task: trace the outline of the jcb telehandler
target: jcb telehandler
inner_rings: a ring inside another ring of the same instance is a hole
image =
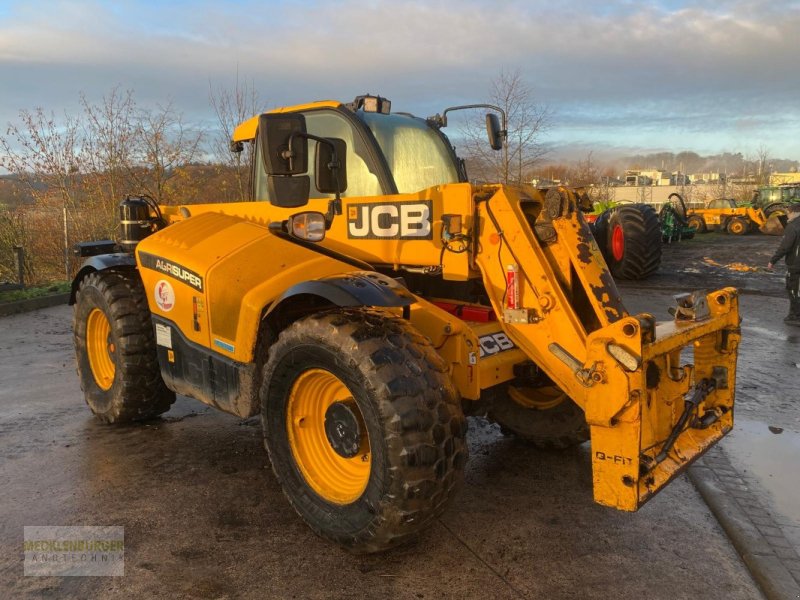
[[[688,209],[687,214],[688,226],[699,233],[716,230],[725,231],[734,235],[743,235],[756,229],[763,229],[767,223],[767,215],[759,208],[737,206],[734,199],[713,199],[704,209]]]
[[[233,149],[252,145],[253,202],[159,206],[146,198],[130,197],[121,203],[121,235],[117,243],[83,243],[79,250],[87,259],[73,282],[74,335],[79,375],[88,405],[101,421],[115,423],[151,418],[168,410],[177,392],[243,418],[261,415],[268,454],[277,477],[293,507],[317,533],[355,551],[378,551],[406,541],[430,524],[452,498],[467,459],[465,414],[485,414],[510,432],[541,447],[562,448],[591,440],[595,501],[633,512],[732,428],[739,322],[737,292],[733,288],[679,296],[674,320],[657,324],[652,314],[629,315],[571,190],[525,191],[502,185],[472,185],[443,131],[451,108],[427,120],[391,111],[388,99],[363,95],[350,104],[326,101],[275,110],[249,119],[234,130]],[[489,144],[502,150],[505,127],[496,107],[486,106]]]

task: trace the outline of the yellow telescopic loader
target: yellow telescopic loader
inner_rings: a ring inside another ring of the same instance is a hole
[[[676,296],[675,319],[658,324],[652,314],[629,314],[570,189],[539,190],[469,183],[464,167],[442,130],[455,107],[427,120],[390,111],[390,101],[378,96],[361,96],[351,103],[325,101],[279,109],[253,117],[235,129],[232,150],[252,149],[252,202],[161,206],[146,197],[127,197],[120,205],[120,238],[115,242],[86,242],[76,249],[87,259],[73,282],[74,334],[78,372],[88,405],[99,419],[110,424],[141,420],[166,412],[179,393],[243,418],[261,414],[268,457],[290,503],[315,532],[355,552],[380,551],[413,538],[441,513],[458,487],[467,456],[465,415],[484,414],[508,431],[542,448],[563,448],[591,440],[595,501],[633,512],[732,428],[737,347],[740,339],[737,291],[731,288]],[[495,106],[486,107],[488,144],[502,152],[506,116]]]
[[[699,233],[715,230],[724,231],[734,235],[744,235],[756,229],[769,233],[766,229],[768,219],[762,209],[746,206],[737,206],[733,199],[718,199],[710,202],[706,208],[698,209],[688,209],[687,214],[688,227]]]

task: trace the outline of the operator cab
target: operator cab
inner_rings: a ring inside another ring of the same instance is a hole
[[[341,140],[344,144],[344,155],[340,157],[346,164],[347,190],[339,190],[348,197],[365,197],[417,192],[434,186],[468,181],[464,162],[456,156],[455,149],[441,129],[447,126],[447,112],[468,108],[489,108],[503,114],[502,126],[496,114],[487,114],[487,130],[490,146],[496,150],[502,148],[505,135],[505,114],[497,107],[482,104],[450,107],[440,115],[424,119],[405,113],[390,113],[391,102],[379,96],[364,95],[347,104],[327,101],[281,109],[268,114],[287,118],[302,117],[304,124],[301,136],[307,135],[303,148],[292,148],[299,158],[298,165],[302,170],[294,169],[292,174],[284,173],[280,176],[307,176],[311,181],[315,180],[319,161],[307,161],[300,155],[313,156],[319,143],[318,138]],[[252,200],[282,203],[270,186],[269,160],[265,160],[263,138],[267,136],[265,114],[243,123],[235,132],[231,150],[243,151],[245,141],[254,142]],[[331,198],[334,194],[310,185],[308,199]],[[288,130],[283,129],[284,138],[288,138]],[[272,119],[276,126],[280,119]],[[268,137],[275,137],[277,131]]]
[[[389,112],[390,102],[380,97],[363,96],[348,105],[326,102],[272,114],[285,117],[302,116],[306,134],[321,138],[341,140],[344,144],[344,162],[346,166],[347,190],[341,190],[342,194],[351,197],[365,197],[414,192],[438,185],[467,181],[464,169],[448,139],[427,121],[405,113],[393,114]],[[264,155],[265,120],[260,119],[257,136],[263,142],[255,144],[253,162],[253,200],[260,201],[281,202],[269,185],[270,177]],[[299,161],[303,170],[292,174],[315,180],[318,161]],[[297,149],[298,155],[315,156],[319,142],[313,139],[306,139],[305,148]],[[323,191],[316,186],[310,186],[308,199],[332,198],[334,194]]]
[[[503,115],[503,126],[495,113],[486,114],[486,125],[490,145],[495,151],[504,148],[506,116],[500,107],[482,104],[451,107],[433,117],[422,119],[407,113],[390,113],[391,102],[379,96],[363,95],[346,105],[337,102],[327,101],[281,109],[255,117],[237,127],[231,147],[236,153],[243,150],[245,141],[253,142],[252,165],[252,200],[265,201],[282,208],[304,207],[311,199],[329,199],[327,213],[303,213],[298,231],[308,231],[307,225],[313,221],[315,230],[319,229],[320,219],[324,219],[324,230],[330,229],[334,216],[342,212],[341,197],[372,197],[412,193],[442,185],[468,181],[463,161],[457,157],[453,146],[440,129],[447,125],[447,112],[464,109],[489,108]],[[292,222],[286,221],[279,225],[287,233],[294,233]]]
[[[720,199],[715,199],[709,202],[707,208],[712,209],[733,209],[737,208],[735,200],[730,198],[718,198]]]

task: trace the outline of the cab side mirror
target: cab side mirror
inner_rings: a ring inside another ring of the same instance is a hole
[[[346,152],[347,147],[345,141],[339,138],[325,138],[324,141],[319,141],[316,145],[315,168],[315,186],[321,193],[330,194],[342,193],[346,191],[347,185]]]
[[[310,192],[310,177],[302,174],[307,172],[308,158],[305,117],[299,114],[262,114],[259,118],[259,134],[261,155],[268,178],[268,189],[272,204],[280,207],[291,208],[302,206],[308,203]]]
[[[262,154],[267,174],[275,176],[288,176],[302,174],[307,171],[307,145],[303,136],[306,132],[305,116],[298,114],[262,114],[259,118],[259,130]]]
[[[490,145],[493,150],[498,150],[502,149],[506,132],[502,130],[499,118],[495,113],[486,113],[486,123],[487,133]]]

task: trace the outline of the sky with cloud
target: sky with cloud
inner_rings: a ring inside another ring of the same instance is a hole
[[[763,144],[774,157],[800,159],[800,2],[750,0],[684,1],[569,0],[541,2],[536,0],[340,1],[227,0],[223,1],[0,1],[0,126],[15,120],[20,109],[40,106],[58,114],[76,109],[80,92],[97,101],[115,86],[134,90],[139,105],[172,102],[190,122],[212,122],[208,87],[233,87],[236,76],[254,83],[268,107],[328,98],[348,100],[363,92],[379,93],[393,100],[393,108],[427,116],[449,105],[486,100],[492,79],[502,70],[518,70],[533,90],[537,101],[550,107],[553,117],[546,141],[556,148],[566,146],[618,151],[693,150],[702,153],[730,151],[752,154]]]

